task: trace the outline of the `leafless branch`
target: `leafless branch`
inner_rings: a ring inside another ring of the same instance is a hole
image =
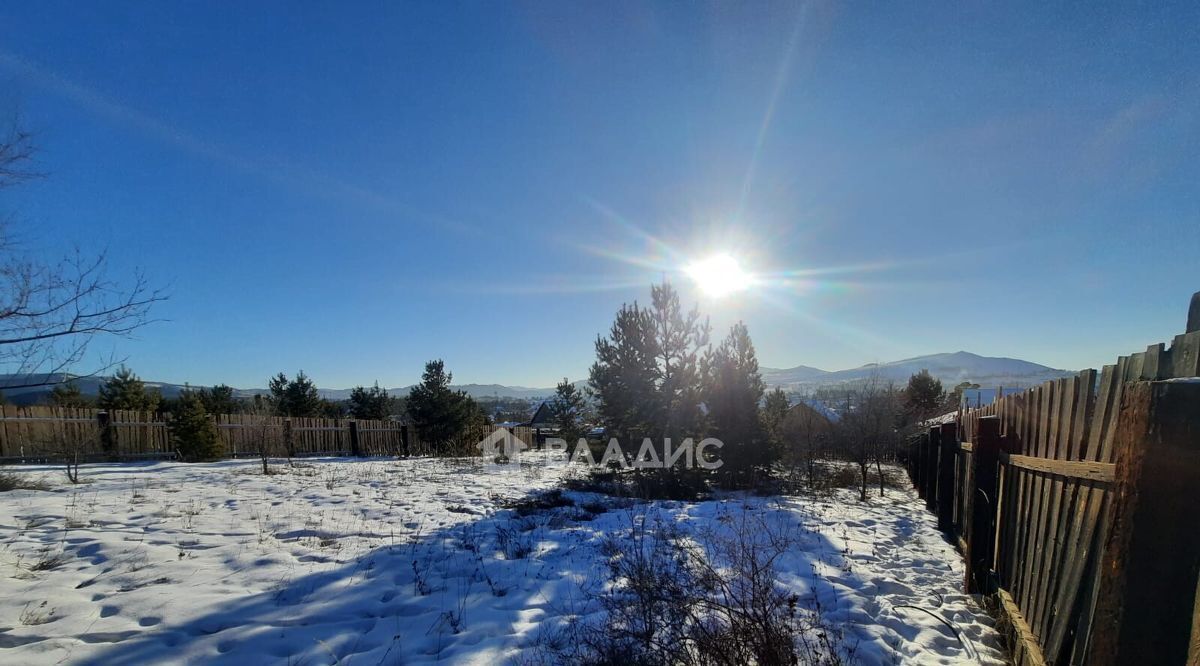
[[[31,167],[35,150],[32,133],[20,128],[19,118],[13,117],[7,124],[8,126],[0,136],[0,189],[18,184],[44,175]]]
[[[152,306],[167,297],[162,291],[153,287],[139,271],[129,281],[117,281],[108,276],[108,257],[106,251],[91,256],[77,249],[59,262],[47,262],[27,256],[16,244],[4,225],[0,223],[0,368],[13,377],[0,388],[24,388],[59,383],[64,375],[87,358],[90,343],[102,336],[128,337],[136,330],[154,321],[149,316]],[[34,146],[31,133],[21,129],[15,118],[5,130],[0,130],[0,190],[42,175],[31,168]],[[115,361],[90,370],[94,374],[114,367]]]

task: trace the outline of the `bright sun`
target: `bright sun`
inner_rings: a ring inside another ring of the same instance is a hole
[[[744,271],[735,259],[727,254],[718,254],[693,263],[684,270],[688,276],[692,278],[703,292],[712,297],[720,297],[748,288],[753,282],[752,276]]]

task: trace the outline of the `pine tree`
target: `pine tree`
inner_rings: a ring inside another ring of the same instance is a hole
[[[203,388],[198,391],[198,396],[208,414],[233,414],[241,411],[241,403],[234,395],[234,388],[223,384],[207,388]]]
[[[597,358],[590,371],[590,390],[596,401],[597,414],[609,438],[615,437],[625,448],[626,456],[642,455],[642,443],[649,438],[659,462],[667,462],[666,440],[678,447],[686,438],[702,439],[705,421],[701,406],[701,354],[708,344],[709,327],[696,308],[685,313],[680,304],[678,294],[668,283],[651,287],[651,308],[643,309],[637,303],[621,306],[607,338],[601,337],[596,340]],[[686,471],[673,468],[647,474],[635,468],[634,480],[642,497],[692,498],[705,486],[704,475],[696,470]]]
[[[288,383],[288,378],[282,371],[268,380],[268,389],[270,393],[270,401],[274,405],[276,415],[281,416],[287,416],[286,394]]]
[[[654,321],[650,312],[640,308],[636,302],[632,305],[623,305],[617,314],[608,338],[598,337],[595,344],[597,359],[591,367],[589,375],[590,388],[596,400],[598,414],[609,436],[630,441],[634,436],[649,435],[656,430],[657,416],[661,411],[656,381],[658,374],[656,359],[658,352]]]
[[[182,460],[188,462],[210,461],[220,459],[225,453],[224,446],[215,423],[206,412],[202,401],[193,392],[187,392],[181,396],[177,412],[172,417],[170,429],[175,446]]]
[[[160,398],[159,394],[147,390],[142,380],[127,367],[121,366],[117,373],[100,387],[98,404],[102,409],[117,410],[153,411],[157,408]]]
[[[727,482],[735,486],[745,486],[753,483],[755,473],[765,471],[774,460],[773,452],[767,443],[759,414],[759,404],[765,391],[754,349],[745,323],[737,322],[723,341],[706,359],[706,382],[705,401],[711,426],[711,434],[723,442],[722,457],[724,463],[722,470]]]
[[[781,388],[778,387],[766,394],[762,410],[762,422],[772,446],[778,448],[782,443],[782,425],[790,408],[790,402],[787,396]]]
[[[407,410],[420,437],[434,446],[441,448],[471,425],[477,423],[482,417],[482,412],[474,401],[464,392],[451,390],[452,374],[445,371],[444,362],[440,359],[427,362],[421,383],[412,389],[408,397]]]
[[[350,413],[356,418],[379,420],[386,419],[389,414],[389,410],[391,403],[391,398],[387,391],[379,386],[378,381],[370,389],[360,386],[353,388],[349,400]]]
[[[946,396],[941,381],[931,376],[927,369],[923,369],[918,373],[912,374],[904,391],[905,410],[910,419],[915,422],[919,422],[936,415],[945,404]]]
[[[708,345],[710,329],[707,319],[702,320],[697,307],[684,314],[677,291],[668,283],[651,287],[652,308],[651,312],[656,342],[654,346],[657,378],[660,431],[656,432],[662,437],[669,437],[677,441],[700,434],[703,418],[700,408],[701,396],[700,352]]]
[[[83,395],[77,384],[73,381],[68,381],[54,387],[50,394],[50,403],[55,406],[61,407],[78,408],[88,407],[91,401],[87,397]]]
[[[979,389],[981,385],[965,381],[955,386],[953,390],[947,393],[941,409],[943,413],[958,410],[962,403],[964,391],[971,389]]]
[[[549,405],[552,421],[558,430],[558,436],[567,442],[569,448],[573,449],[578,440],[586,435],[584,420],[587,408],[586,399],[580,390],[565,377],[557,386],[555,396],[551,401]]]
[[[324,406],[317,388],[302,370],[291,380],[282,372],[269,380],[268,387],[271,393],[276,409],[276,413],[280,416],[299,417],[312,417],[321,415],[324,411]]]

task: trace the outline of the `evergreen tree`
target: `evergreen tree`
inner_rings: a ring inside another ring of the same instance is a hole
[[[234,388],[223,384],[207,388],[203,388],[198,391],[198,397],[209,414],[233,414],[242,411],[242,404],[234,395]]]
[[[117,410],[154,411],[157,407],[160,400],[158,393],[147,390],[142,380],[127,367],[121,366],[117,373],[102,385],[99,390],[98,404],[102,409]]]
[[[336,419],[345,418],[347,411],[345,401],[336,401],[320,398],[316,415],[328,419]]]
[[[580,390],[565,377],[556,387],[556,393],[549,405],[552,421],[558,430],[558,436],[567,441],[569,448],[573,449],[578,440],[586,435],[584,420],[587,408],[586,399]]]
[[[275,408],[276,415],[283,416],[287,416],[286,394],[288,383],[288,378],[282,371],[268,380],[268,389],[270,393],[270,400]]]
[[[170,424],[170,429],[175,446],[182,460],[189,462],[207,461],[220,459],[225,453],[224,446],[215,423],[205,410],[203,403],[195,393],[187,392],[181,396],[177,410],[173,415]]]
[[[461,392],[466,403],[467,423],[471,427],[489,426],[493,424],[493,419],[479,403],[467,393]]]
[[[919,373],[913,374],[910,378],[904,392],[905,412],[913,422],[919,422],[937,415],[944,405],[947,399],[940,380],[931,376],[927,369],[922,369]]]
[[[301,369],[294,379],[290,380],[282,372],[269,380],[268,387],[279,416],[302,417],[312,417],[321,415],[324,411],[324,406],[316,386]]]
[[[981,385],[965,381],[959,384],[951,391],[947,393],[944,403],[942,407],[943,413],[958,410],[962,403],[964,391],[970,389],[979,389]]]
[[[708,344],[710,328],[707,320],[702,320],[697,307],[685,313],[682,309],[678,294],[670,284],[665,283],[651,287],[652,308],[651,317],[654,325],[655,343],[656,384],[658,389],[659,425],[656,434],[679,441],[686,437],[699,435],[702,427],[700,353]]]
[[[352,390],[349,400],[349,406],[350,412],[355,418],[381,420],[387,418],[392,400],[386,390],[381,388],[377,381],[370,389],[360,386],[356,387]]]
[[[50,403],[54,406],[76,408],[82,408],[90,406],[91,400],[83,395],[77,384],[73,381],[68,381],[54,387],[50,394]]]
[[[739,322],[733,326],[729,334],[706,359],[706,388],[705,395],[712,435],[723,442],[722,457],[724,464],[721,471],[732,485],[743,486],[752,483],[755,472],[765,471],[774,460],[773,453],[766,440],[759,413],[759,405],[765,391],[754,349],[745,323]]]
[[[766,394],[762,410],[762,422],[772,447],[779,447],[782,442],[782,426],[790,407],[790,402],[787,396],[781,388],[778,387]]]
[[[595,344],[597,359],[590,368],[589,379],[590,389],[596,400],[598,415],[609,436],[629,441],[633,436],[654,433],[660,403],[656,383],[658,350],[653,318],[650,312],[640,308],[636,302],[632,305],[623,305],[617,314],[608,338],[598,337]]]
[[[408,413],[420,437],[436,447],[442,447],[483,416],[477,404],[464,392],[450,389],[452,374],[445,371],[444,362],[440,359],[427,362],[421,383],[411,389],[407,403]]]

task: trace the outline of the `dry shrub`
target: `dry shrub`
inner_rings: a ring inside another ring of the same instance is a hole
[[[544,630],[534,648],[531,663],[632,664],[650,666],[681,664],[729,666],[751,663],[767,665],[798,664],[841,664],[853,661],[853,652],[843,648],[841,630],[825,621],[815,600],[804,600],[780,586],[774,566],[779,558],[798,547],[795,534],[748,511],[723,517],[721,527],[690,536],[660,518],[632,517],[629,533],[610,536],[602,547],[608,562],[607,581],[587,593],[604,616]]]
[[[32,479],[25,475],[12,472],[0,471],[0,492],[5,492],[17,490],[50,490],[50,486],[44,480],[38,479]]]

